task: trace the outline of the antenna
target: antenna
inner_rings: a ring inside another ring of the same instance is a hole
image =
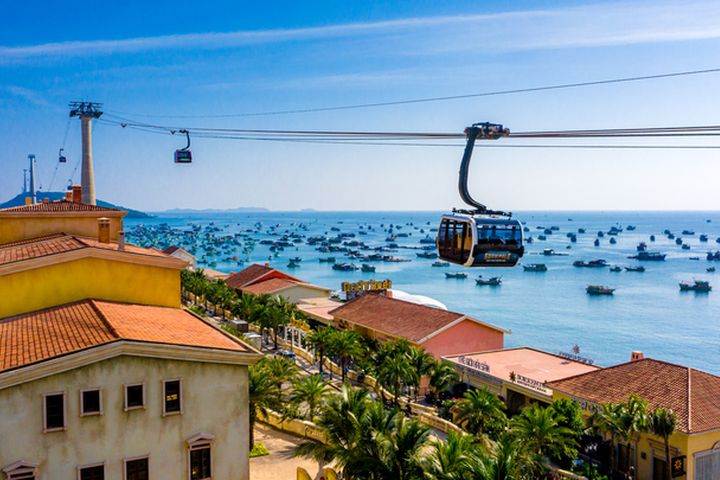
[[[30,178],[29,176],[30,194],[33,205],[37,200],[36,196],[37,194],[36,180],[35,173],[35,160],[36,158],[34,154],[28,154],[29,166]]]
[[[81,122],[82,146],[82,163],[81,176],[82,202],[88,204],[95,205],[96,201],[92,153],[92,129],[91,120],[99,118],[103,114],[102,107],[102,103],[90,102],[69,102],[70,113],[70,117],[80,117]]]

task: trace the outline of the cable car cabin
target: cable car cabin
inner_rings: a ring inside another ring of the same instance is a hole
[[[181,150],[175,150],[174,161],[176,163],[187,164],[192,163],[192,152],[189,150]]]
[[[455,213],[442,216],[437,239],[438,255],[442,260],[468,267],[510,267],[515,266],[524,253],[523,238],[523,229],[520,221],[509,217],[477,214],[475,215]]]

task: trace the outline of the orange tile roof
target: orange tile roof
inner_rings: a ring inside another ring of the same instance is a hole
[[[0,213],[34,213],[57,212],[123,212],[119,209],[81,203],[70,202],[66,200],[38,203],[0,209]]]
[[[271,279],[252,284],[242,288],[242,291],[258,295],[261,294],[268,294],[276,292],[283,289],[302,284],[299,282],[278,278],[273,278]]]
[[[661,406],[672,409],[677,417],[679,431],[687,433],[696,433],[720,428],[720,377],[698,370],[653,359],[647,358],[548,383],[549,387],[567,394],[598,404],[625,401],[632,392],[647,400],[651,409]]]
[[[465,316],[464,314],[426,306],[387,297],[383,295],[369,294],[357,298],[329,312],[334,317],[368,328],[394,336],[405,338],[411,341],[417,342]]]
[[[242,270],[229,276],[226,281],[229,286],[233,288],[240,289],[249,285],[257,282],[266,277],[271,276],[275,278],[283,278],[288,280],[292,280],[300,282],[300,280],[285,273],[280,271],[263,265],[253,264]]]
[[[176,308],[119,303],[90,299],[25,314],[0,319],[0,372],[47,360],[56,357],[120,340],[125,340],[227,350],[250,352],[248,347],[186,311]]]
[[[0,265],[83,249],[90,248],[96,248],[106,250],[119,251],[119,243],[102,243],[96,240],[63,234],[57,234],[37,238],[4,244],[0,244]],[[156,257],[168,257],[160,251],[140,247],[126,243],[124,253],[146,255]]]

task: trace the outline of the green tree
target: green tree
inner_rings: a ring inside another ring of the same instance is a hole
[[[276,387],[278,395],[280,395],[283,384],[295,378],[298,374],[299,368],[295,362],[289,358],[276,355],[272,355],[264,358],[262,362],[264,370],[271,381]]]
[[[390,389],[393,394],[393,399],[394,405],[399,406],[399,397],[403,389],[403,385],[405,381],[412,378],[415,373],[412,365],[408,356],[400,351],[396,351],[391,355],[386,356],[382,363],[378,365],[377,375],[380,383]]]
[[[254,445],[254,426],[257,419],[257,411],[267,414],[267,409],[273,406],[277,400],[277,393],[266,371],[264,371],[262,363],[248,368],[248,391],[249,423],[249,437],[250,441],[249,446],[251,450]]]
[[[256,301],[253,295],[246,293],[242,293],[237,299],[234,303],[232,308],[233,314],[243,320],[247,321],[251,321],[252,314],[256,306]]]
[[[577,401],[562,398],[554,401],[549,407],[554,415],[556,421],[560,426],[568,429],[577,444],[568,443],[564,444],[562,451],[550,458],[565,468],[570,468],[572,462],[578,455],[578,449],[579,443],[586,428],[586,423],[579,405]]]
[[[363,352],[359,334],[351,330],[338,330],[332,335],[330,345],[330,350],[335,357],[339,359],[341,371],[342,381],[344,384],[346,376],[346,371],[350,362],[362,356]]]
[[[621,409],[620,422],[623,441],[627,443],[625,463],[626,469],[626,474],[630,475],[631,461],[631,449],[632,445],[637,446],[641,434],[648,431],[650,427],[650,415],[648,411],[648,405],[646,401],[633,393],[623,405]]]
[[[506,406],[498,397],[487,389],[483,388],[472,390],[465,392],[463,399],[459,401],[456,407],[457,413],[456,422],[467,431],[476,435],[486,434],[491,438],[496,438],[507,427],[507,418],[504,412]]]
[[[516,415],[512,420],[511,427],[512,436],[517,440],[519,446],[528,452],[533,459],[538,472],[543,470],[545,458],[556,457],[561,457],[565,452],[577,449],[578,445],[575,432],[559,423],[559,419],[552,407],[543,407],[536,404],[523,409],[520,414]]]
[[[667,467],[665,471],[665,476],[666,480],[672,480],[671,467],[671,459],[669,443],[669,438],[675,433],[677,425],[677,419],[673,410],[661,407],[657,407],[652,413],[650,417],[650,429],[652,433],[663,439],[664,444],[665,456]]]
[[[599,409],[595,411],[589,419],[589,431],[605,436],[609,438],[612,446],[610,450],[610,468],[613,473],[618,470],[618,464],[615,445],[619,443],[623,438],[623,434],[621,418],[623,414],[623,404],[608,402],[601,405]]]
[[[469,475],[465,477],[469,480],[534,480],[541,477],[536,471],[525,450],[519,447],[510,434],[506,432],[491,446],[490,451],[486,453],[481,450],[476,451],[475,455],[471,458]]]
[[[323,369],[324,359],[327,353],[331,349],[332,343],[332,337],[335,331],[332,327],[325,326],[311,332],[306,338],[307,342],[314,348],[316,356],[319,361],[319,371],[322,375]]]
[[[424,470],[427,480],[463,480],[471,478],[470,474],[481,453],[479,447],[472,436],[450,431],[445,441],[437,440],[432,443],[432,448],[424,461]]]
[[[429,379],[430,397],[437,400],[442,392],[446,391],[451,386],[458,382],[459,378],[457,372],[453,366],[447,361],[440,360],[434,362],[430,368]]]
[[[292,403],[298,406],[302,405],[306,405],[306,418],[313,420],[316,414],[318,406],[326,399],[330,393],[329,382],[325,381],[320,375],[314,375],[306,376],[304,375],[297,378],[292,381],[292,390],[289,399]]]
[[[414,397],[417,398],[421,381],[424,376],[428,375],[435,362],[434,357],[422,348],[415,347],[411,347],[407,353],[408,360],[412,370],[412,374],[408,381],[409,386],[413,387]]]

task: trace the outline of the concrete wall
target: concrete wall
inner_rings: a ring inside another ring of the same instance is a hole
[[[443,356],[448,355],[502,349],[504,344],[504,333],[477,323],[471,320],[464,320],[458,324],[425,341],[421,345],[427,352],[439,359]]]
[[[275,296],[281,296],[285,298],[291,303],[296,304],[302,299],[309,298],[329,298],[329,293],[325,291],[303,286],[294,286],[280,292]]]
[[[122,479],[124,458],[149,455],[150,478],[189,479],[186,439],[200,432],[215,435],[212,451],[213,479],[247,480],[249,476],[248,454],[247,367],[193,362],[186,362],[134,357],[120,357],[0,391],[0,468],[21,460],[39,464],[40,480],[77,479],[77,466],[104,462],[106,479]],[[43,433],[43,393],[66,392],[66,431]],[[182,414],[162,416],[162,379],[182,379]],[[102,416],[79,416],[79,389],[102,387]],[[124,383],[145,382],[145,409],[124,412]]]
[[[88,298],[163,306],[180,307],[180,274],[178,270],[145,265],[125,263],[100,259],[87,258],[56,265],[0,276],[0,318],[41,309]]]
[[[117,241],[118,233],[122,228],[122,217],[109,217],[106,212],[99,212],[91,216],[87,215],[69,216],[62,216],[55,214],[44,216],[29,216],[20,218],[4,216],[0,217],[0,244],[60,233],[70,234],[94,239],[98,239],[98,218],[105,217],[110,218],[110,237],[112,241]]]

